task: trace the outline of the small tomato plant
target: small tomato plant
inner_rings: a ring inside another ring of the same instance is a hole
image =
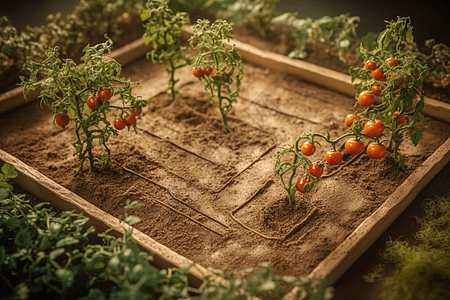
[[[227,114],[232,108],[232,103],[237,103],[237,99],[243,74],[243,69],[241,65],[241,56],[234,44],[228,47],[224,42],[225,39],[228,43],[234,38],[233,31],[233,24],[220,19],[211,24],[209,20],[198,20],[196,25],[192,26],[194,34],[189,38],[190,47],[199,50],[194,62],[193,75],[200,80],[205,82],[205,89],[211,93],[210,100],[215,106],[219,108],[224,126],[227,132],[233,132],[227,122]],[[204,73],[203,69],[208,70]]]
[[[143,36],[146,44],[151,44],[154,49],[147,53],[147,58],[151,58],[153,63],[164,64],[164,69],[170,76],[168,83],[168,92],[171,96],[172,100],[176,100],[181,92],[175,89],[175,85],[178,81],[175,77],[175,70],[191,64],[191,58],[182,52],[186,49],[181,44],[181,30],[183,26],[190,25],[189,15],[184,12],[177,12],[176,14],[169,8],[169,0],[149,0],[146,5],[146,9],[140,15],[142,21],[146,21],[145,26],[145,32]]]
[[[108,119],[111,115],[119,119],[125,119],[127,125],[136,131],[135,115],[130,111],[136,108],[142,108],[149,102],[131,94],[132,86],[140,87],[138,83],[120,78],[121,65],[113,59],[107,58],[105,54],[111,52],[112,42],[108,37],[106,42],[92,46],[87,46],[81,59],[83,63],[78,65],[71,59],[60,60],[59,55],[59,47],[49,48],[46,53],[47,58],[41,63],[30,61],[26,62],[24,66],[31,74],[29,78],[21,77],[21,84],[24,88],[24,98],[31,90],[40,89],[41,108],[43,103],[53,110],[54,122],[59,128],[67,126],[69,118],[73,124],[77,139],[73,145],[81,162],[78,168],[74,172],[74,176],[82,173],[83,165],[86,159],[89,160],[91,169],[97,164],[108,168],[112,163],[109,149],[107,143],[111,135],[118,135],[118,127],[114,128]],[[101,158],[95,157],[93,152],[95,141],[106,150]],[[115,106],[111,104],[111,96],[118,96],[121,106]],[[127,116],[132,116],[133,122],[128,122]],[[38,74],[45,80],[38,81]],[[116,110],[115,114],[110,113],[112,109]]]
[[[387,27],[378,37],[376,48],[369,51],[361,46],[360,51],[364,64],[359,68],[349,68],[353,83],[357,79],[359,80],[354,85],[357,91],[352,112],[345,117],[345,123],[351,130],[339,137],[332,139],[328,131],[324,134],[309,132],[298,136],[293,145],[282,146],[275,156],[275,173],[279,176],[284,187],[288,194],[289,203],[293,204],[296,191],[305,192],[311,190],[316,182],[320,181],[322,173],[310,168],[313,163],[308,157],[315,153],[316,146],[320,146],[319,139],[330,145],[330,149],[324,156],[325,162],[321,160],[317,163],[326,163],[330,165],[339,165],[343,159],[343,155],[337,144],[345,140],[344,146],[347,153],[352,156],[361,154],[366,146],[366,153],[370,159],[381,159],[386,156],[387,152],[392,152],[395,160],[399,166],[404,167],[404,161],[398,150],[405,137],[409,137],[414,145],[418,144],[421,136],[421,132],[418,123],[422,118],[420,113],[424,107],[423,80],[428,75],[428,68],[413,57],[402,51],[402,43],[413,43],[412,27],[409,18],[398,18],[397,21],[387,22]],[[293,184],[299,167],[303,168],[304,172],[298,180],[297,184]],[[289,154],[291,161],[282,160]],[[376,103],[376,96],[380,101]]]

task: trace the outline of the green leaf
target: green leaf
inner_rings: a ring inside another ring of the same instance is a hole
[[[67,269],[57,269],[55,273],[56,277],[58,278],[62,285],[64,290],[71,287],[75,278],[75,276],[72,271],[71,271]]]
[[[27,249],[32,248],[32,242],[33,242],[32,238],[31,233],[27,227],[20,229],[15,238],[15,244],[17,248],[25,248]]]
[[[131,215],[132,216],[129,216],[124,220],[127,224],[132,225],[133,225],[141,221],[141,219],[139,217]]]
[[[2,182],[0,182],[0,200],[2,200],[8,198],[12,189],[11,189],[7,187],[1,186],[2,184]]]
[[[18,176],[18,172],[17,172],[12,164],[6,163],[2,166],[1,170],[6,177],[11,178],[9,179],[16,178]]]
[[[49,257],[50,260],[54,260],[58,257],[64,253],[65,253],[65,249],[63,248],[58,248],[60,249],[56,249],[50,252]]]
[[[59,248],[64,247],[78,243],[79,243],[79,240],[73,237],[69,236],[66,237],[58,241],[55,245],[56,248]]]
[[[0,173],[0,182],[6,182],[10,179],[2,173]]]

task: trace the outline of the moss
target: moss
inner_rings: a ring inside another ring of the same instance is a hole
[[[382,258],[386,263],[395,266],[391,276],[383,275],[383,271],[386,265],[382,265],[377,267],[375,272],[364,277],[368,282],[378,278],[383,279],[384,289],[382,296],[382,300],[390,300],[399,299],[403,300],[422,299],[433,300],[450,299],[450,197],[438,198],[424,202],[425,216],[421,218],[417,218],[419,229],[416,235],[417,245],[411,245],[407,242],[398,240],[394,241],[391,240],[387,241],[386,248],[382,254]]]

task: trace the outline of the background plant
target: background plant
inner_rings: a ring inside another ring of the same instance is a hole
[[[402,240],[388,240],[382,254],[383,264],[378,265],[373,272],[363,278],[368,282],[383,281],[383,292],[381,296],[382,300],[395,299],[446,299],[450,297],[450,292],[448,288],[450,284],[450,271],[447,267],[450,263],[450,200],[447,196],[439,198],[426,200],[423,205],[425,212],[424,217],[415,217],[419,228],[415,236],[417,243],[412,243]],[[395,269],[388,274],[384,272],[389,265]]]
[[[309,132],[298,136],[293,145],[282,146],[275,156],[275,173],[279,176],[283,186],[287,192],[289,203],[293,204],[296,191],[305,192],[311,190],[314,184],[321,179],[322,171],[318,176],[311,173],[311,167],[314,163],[308,157],[314,154],[316,147],[321,145],[317,138],[330,145],[331,150],[325,154],[325,160],[328,165],[337,165],[341,163],[343,156],[338,145],[341,140],[346,139],[344,146],[347,153],[351,155],[361,154],[367,144],[366,152],[370,159],[382,159],[388,152],[392,152],[395,160],[400,167],[404,167],[404,161],[398,150],[405,137],[409,137],[414,146],[418,144],[421,134],[418,123],[422,118],[420,113],[424,107],[423,80],[429,70],[416,59],[401,51],[403,42],[413,43],[412,27],[408,17],[400,18],[396,21],[388,22],[385,30],[379,35],[376,49],[369,51],[360,46],[360,52],[366,63],[363,67],[350,68],[350,73],[353,81],[358,80],[354,85],[358,92],[355,97],[355,104],[352,109],[352,113],[347,116],[345,122],[350,128],[350,132],[344,134],[339,137],[332,139],[328,131],[324,134]],[[304,172],[294,186],[294,180],[297,169],[301,166]],[[321,160],[316,163],[320,166],[324,162]],[[375,102],[376,96],[380,103]]]
[[[247,28],[251,33],[255,33],[263,38],[267,38],[273,32],[271,24],[271,20],[277,15],[276,9],[276,5],[280,0],[237,0],[235,1],[229,1],[230,3],[224,9],[216,11],[218,18],[225,19],[234,23],[237,28]]]
[[[82,64],[78,65],[71,59],[60,60],[58,47],[48,49],[46,53],[47,57],[42,63],[28,61],[24,66],[31,74],[28,79],[21,77],[25,97],[31,90],[40,89],[39,97],[42,103],[48,106],[54,111],[54,122],[60,127],[67,126],[69,119],[73,122],[77,140],[73,145],[80,160],[80,165],[75,171],[75,175],[82,173],[84,161],[88,158],[92,170],[96,163],[106,168],[112,164],[110,152],[107,143],[111,135],[118,135],[118,130],[124,129],[125,123],[121,122],[122,126],[112,125],[108,117],[115,116],[120,120],[125,121],[128,127],[136,128],[136,118],[139,113],[134,111],[147,105],[148,101],[132,95],[131,90],[133,86],[139,87],[138,83],[120,77],[121,67],[118,62],[105,56],[112,48],[112,42],[108,37],[106,42],[92,46],[87,46],[83,51]],[[93,152],[94,146],[94,141],[98,142],[99,146],[103,146],[105,152],[101,158],[95,157]],[[110,105],[110,97],[118,95],[121,106]],[[46,79],[38,82],[38,75]],[[115,109],[116,113],[111,115],[111,109]]]
[[[142,0],[121,0],[117,1],[107,0],[97,0],[89,1],[81,0],[72,12],[65,17],[58,13],[48,15],[44,25],[34,27],[28,26],[20,32],[14,27],[6,17],[2,17],[0,23],[1,30],[0,35],[0,63],[4,68],[0,68],[0,91],[8,90],[20,81],[19,75],[28,76],[23,69],[23,63],[28,60],[45,60],[45,52],[48,47],[58,46],[62,57],[71,58],[78,62],[82,55],[82,51],[86,44],[96,44],[102,42],[105,32],[118,44],[131,41],[130,38],[137,38],[142,35],[141,26],[138,16],[143,7]]]
[[[175,89],[175,85],[178,81],[175,77],[175,70],[191,64],[191,58],[184,53],[185,48],[181,44],[181,27],[190,25],[189,14],[178,11],[175,15],[169,7],[169,0],[149,0],[146,5],[146,9],[140,15],[141,19],[145,24],[144,42],[147,44],[151,43],[152,47],[151,51],[147,53],[147,58],[151,58],[154,63],[164,64],[164,70],[168,73],[170,77],[168,81],[168,92],[171,96],[172,100],[176,100],[181,92]]]
[[[12,25],[10,20],[5,16],[1,16],[0,21],[0,81],[5,89],[14,86],[19,75],[26,75],[22,69],[23,63],[28,60],[41,60],[45,58],[45,51],[46,49],[41,42],[39,36],[34,32],[32,30],[26,29],[19,33],[16,28]]]
[[[198,50],[197,56],[195,57],[193,74],[201,80],[205,82],[205,89],[211,93],[210,99],[214,106],[219,108],[224,126],[227,132],[233,132],[227,122],[227,114],[232,108],[232,103],[237,103],[237,99],[243,74],[243,69],[241,65],[241,56],[234,44],[230,46],[226,45],[224,41],[230,42],[234,38],[233,31],[233,25],[224,20],[217,20],[211,24],[209,20],[198,20],[197,24],[192,27],[194,33],[189,39],[189,43],[191,48]]]

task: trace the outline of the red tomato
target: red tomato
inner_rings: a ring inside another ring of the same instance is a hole
[[[399,116],[397,122],[399,125],[405,122],[406,118],[407,117],[403,114],[401,114],[400,117]],[[393,115],[393,117],[396,117],[398,114],[398,112],[395,112]]]
[[[102,89],[104,90],[99,91],[98,96],[100,100],[103,99],[107,99],[108,101],[111,97],[111,91],[107,89]]]
[[[92,110],[96,110],[102,105],[102,101],[98,98],[93,96],[90,96],[87,100],[87,104],[90,109]]]
[[[384,70],[380,68],[378,68],[374,70],[371,73],[372,77],[377,80],[384,81],[386,81],[386,79],[384,75]]]
[[[55,121],[57,125],[64,128],[68,124],[70,120],[69,116],[65,113],[60,113],[55,117]]]
[[[370,121],[369,120],[366,124],[365,122],[364,128],[365,134],[376,137],[380,135],[384,130],[384,126],[381,120],[376,120],[376,122]]]
[[[359,104],[364,107],[366,107],[370,106],[374,103],[375,99],[374,96],[367,91],[362,91],[364,92],[361,92],[357,99]]]
[[[377,143],[373,142],[367,146],[366,152],[370,159],[379,159],[383,158],[386,154],[386,147],[383,145],[378,145]]]
[[[196,70],[195,66],[192,71],[192,72],[195,77],[199,77],[203,76],[203,69],[201,68],[197,68]]]
[[[350,139],[346,141],[345,145],[345,149],[348,153],[352,155],[356,155],[358,154],[364,150],[364,144],[362,141],[358,141],[354,138],[350,138]]]
[[[378,96],[382,95],[381,94],[381,88],[379,84],[377,83],[376,83],[371,86],[371,90],[373,94],[373,95]]]
[[[315,145],[309,141],[306,141],[301,147],[301,152],[306,156],[310,156],[314,154],[316,149]]]
[[[350,127],[351,126],[353,125],[354,120],[362,119],[361,118],[361,117],[357,115],[352,114],[348,114],[345,118],[345,122],[346,126]]]
[[[210,76],[213,72],[214,71],[212,67],[206,67],[204,71],[204,73],[208,76]]]
[[[396,87],[398,89],[405,81],[405,77],[402,77]],[[390,81],[393,81],[396,76],[396,74],[391,74],[390,79]]]
[[[114,121],[114,127],[118,130],[122,130],[127,124],[125,120],[120,118],[119,118]]]
[[[128,127],[132,126],[135,122],[136,121],[135,116],[134,114],[129,114],[131,115],[127,115],[122,118],[125,120],[125,121]]]
[[[376,62],[372,60],[368,60],[367,62],[366,60],[365,67],[366,69],[371,70],[375,70],[376,68]]]
[[[305,185],[306,184],[312,181],[311,180],[311,179],[306,177],[302,177],[298,179],[296,186],[298,191],[302,192],[306,192],[308,191],[303,191],[303,189]]]
[[[130,108],[130,113],[136,116],[139,116],[142,112],[142,107],[139,107],[135,110],[134,108]]]
[[[421,128],[419,124],[416,124],[417,129],[420,131],[421,131]],[[415,131],[413,129],[409,129],[408,132],[410,134],[411,134]]]
[[[338,151],[334,151],[330,150],[325,155],[325,159],[329,165],[337,165],[342,162],[343,157],[342,153]]]
[[[391,57],[392,58],[389,58],[385,60],[386,64],[390,65],[391,67],[395,67],[397,64],[397,60]]]
[[[323,169],[319,164],[315,163],[311,163],[309,167],[309,172],[312,176],[317,177],[321,177],[323,173]]]

